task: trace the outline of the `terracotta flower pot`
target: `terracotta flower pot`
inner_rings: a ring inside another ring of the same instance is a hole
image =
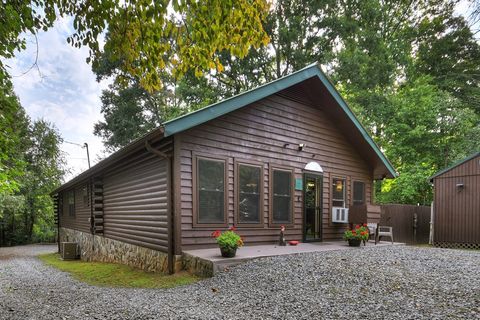
[[[361,243],[361,240],[359,239],[348,239],[349,246],[355,247],[359,247]]]
[[[221,247],[220,248],[220,249],[222,257],[230,258],[235,257],[237,248]]]

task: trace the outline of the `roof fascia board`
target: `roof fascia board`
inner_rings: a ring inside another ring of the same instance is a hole
[[[224,100],[198,110],[178,118],[163,123],[165,137],[181,132],[238,109],[256,101],[258,101],[273,94],[317,75],[319,70],[316,63],[287,76],[261,86]]]
[[[394,179],[398,174],[391,163],[385,156],[378,146],[348,106],[332,83],[320,69],[318,69],[318,76],[329,92],[347,115],[349,119],[353,122],[364,138],[372,148],[380,159],[384,164]]]
[[[127,145],[96,164],[89,169],[81,173],[52,191],[50,194],[53,195],[63,190],[73,186],[82,181],[86,179],[91,178],[95,174],[99,173],[106,167],[110,164],[116,161],[120,160],[131,153],[136,151],[144,147],[144,141],[158,137],[162,135],[163,131],[161,127],[159,127],[139,138],[133,141]]]
[[[363,137],[371,147],[393,177],[399,176],[390,162],[384,155],[363,126],[356,117],[330,81],[322,71],[319,65],[315,63],[304,68],[292,74],[246,92],[206,107],[178,118],[168,121],[163,124],[165,137],[181,132],[238,109],[269,96],[308,79],[317,76],[340,106],[347,116],[354,124],[360,132]]]

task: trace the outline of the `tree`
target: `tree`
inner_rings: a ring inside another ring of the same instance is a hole
[[[448,92],[443,91],[434,84],[435,80],[428,76],[423,76],[400,88],[398,92],[388,97],[389,104],[393,111],[389,120],[384,124],[384,138],[382,142],[386,149],[386,154],[400,173],[399,178],[386,181],[378,198],[381,202],[395,202],[415,204],[419,203],[428,205],[432,200],[432,191],[428,178],[437,171],[460,159],[465,157],[473,151],[480,149],[480,141],[472,142],[471,149],[464,149],[464,144],[471,135],[478,135],[480,118],[473,110],[463,107],[461,101]]]
[[[37,33],[41,29],[46,30],[51,27],[57,16],[73,16],[74,34],[67,39],[74,47],[89,46],[90,56],[86,61],[95,64],[100,51],[99,39],[103,32],[110,31],[112,36],[104,45],[120,63],[119,68],[121,73],[118,79],[122,80],[122,75],[139,77],[141,86],[148,90],[160,89],[162,84],[158,71],[168,72],[179,78],[190,69],[194,69],[197,76],[206,70],[215,69],[220,73],[224,66],[214,57],[216,53],[225,50],[238,57],[245,57],[252,46],[257,47],[268,42],[262,23],[268,11],[267,0],[214,0],[192,1],[186,0],[136,1],[38,0],[32,1],[5,1],[0,8],[0,20],[5,22],[0,26],[0,57],[13,57],[15,50],[25,49],[25,41],[22,37],[23,32]],[[5,66],[0,62],[0,73],[5,73]]]
[[[11,84],[7,76],[4,80],[5,86],[0,86],[0,221],[5,239],[0,239],[0,246],[5,241],[10,244],[15,244],[29,242],[35,240],[52,240],[54,235],[53,206],[49,193],[60,184],[63,173],[64,159],[59,147],[61,139],[57,130],[50,124],[42,120],[31,122],[13,92]]]
[[[18,180],[24,173],[25,169],[25,164],[23,156],[25,141],[29,120],[14,93],[12,85],[9,79],[5,77],[4,85],[0,86],[0,193],[4,193],[11,194],[19,189]]]
[[[47,238],[53,239],[54,231],[54,216],[52,200],[49,193],[59,186],[64,173],[65,160],[60,149],[60,145],[62,141],[57,129],[51,124],[43,120],[38,120],[32,124],[29,131],[30,143],[25,157],[27,162],[27,171],[22,180],[21,192],[25,198],[25,210],[23,215],[25,236],[27,242],[31,242],[34,236],[38,239]],[[39,234],[34,234],[36,225],[41,225],[43,233]]]

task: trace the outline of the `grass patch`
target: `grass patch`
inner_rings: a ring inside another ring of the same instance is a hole
[[[170,288],[190,284],[200,280],[200,278],[185,272],[178,273],[173,275],[168,275],[157,273],[147,272],[124,265],[111,263],[95,262],[87,262],[79,260],[67,261],[62,260],[57,252],[52,254],[47,254],[39,255],[39,258],[46,264],[55,267],[60,270],[70,273],[74,278],[78,280],[94,286],[111,287],[144,288]]]

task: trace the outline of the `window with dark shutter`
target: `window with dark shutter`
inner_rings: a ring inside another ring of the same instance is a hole
[[[226,184],[225,179],[225,161],[201,158],[197,158],[197,197],[198,223],[225,223],[225,188]]]

